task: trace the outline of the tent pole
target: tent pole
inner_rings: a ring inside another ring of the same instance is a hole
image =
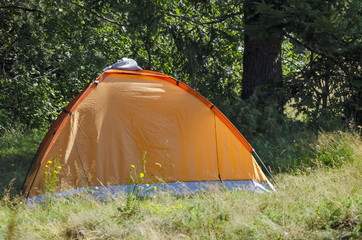
[[[266,172],[269,174],[270,178],[277,187],[277,184],[271,173],[264,163],[254,149],[252,149],[252,151],[255,155],[259,161],[263,166]]]
[[[37,154],[35,154],[29,168],[28,169],[27,173],[24,179],[21,189],[22,194],[26,193],[23,191],[25,191],[24,186],[25,188],[25,183],[28,177],[30,172],[32,169],[36,159],[37,159],[38,155],[37,157]]]

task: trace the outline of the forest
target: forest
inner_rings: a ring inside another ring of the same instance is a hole
[[[346,162],[360,161],[362,154],[360,147],[362,128],[362,2],[358,0],[149,0],[57,0],[0,0],[0,190],[9,189],[9,184],[18,192],[37,146],[49,127],[69,101],[98,77],[105,68],[123,57],[132,58],[144,69],[161,72],[187,84],[207,98],[226,115],[257,151],[272,174],[304,172],[321,167],[343,167]],[[348,237],[361,237],[361,198],[357,197],[351,205],[343,200],[345,213],[352,210],[348,206],[357,206],[357,217],[352,214]],[[180,226],[182,234],[217,239],[225,232],[194,235]],[[258,235],[251,230],[251,239],[270,238],[276,239],[274,232]],[[224,218],[220,205],[221,222],[227,224],[230,213]],[[7,232],[8,239],[13,234],[11,224],[2,233]],[[324,237],[307,233],[303,239]],[[281,217],[272,214],[269,218],[278,223]],[[321,228],[334,229],[328,220]],[[171,227],[160,235],[164,236],[175,230]],[[212,229],[216,226],[206,224],[202,229]],[[361,197],[361,187],[353,190]],[[343,237],[343,233],[339,232],[331,237]],[[345,230],[343,223],[336,231]],[[139,210],[143,203],[135,201]],[[232,201],[233,197],[227,193],[228,201]],[[292,219],[296,225],[301,219]],[[288,178],[281,174],[277,179]],[[260,197],[262,203],[268,197]],[[312,227],[321,222],[312,222]],[[282,234],[279,239],[288,238]],[[125,217],[130,219],[138,214]],[[142,235],[130,235],[138,238]]]
[[[143,69],[162,72],[188,84],[215,104],[262,154],[271,167],[285,169],[299,163],[306,156],[295,156],[295,151],[309,153],[307,148],[302,151],[291,148],[290,143],[303,141],[306,137],[319,131],[348,130],[361,131],[362,119],[362,4],[359,0],[309,1],[285,0],[251,1],[196,1],[142,1],[138,0],[118,1],[31,1],[1,0],[0,7],[1,20],[0,27],[0,65],[0,134],[16,129],[23,131],[34,129],[45,131],[71,99],[97,77],[105,67],[124,57],[134,58]],[[302,143],[297,145],[309,148]],[[276,158],[284,160],[278,163]]]
[[[361,75],[362,42],[361,3],[356,0],[312,1],[282,0],[254,1],[152,1],[129,0],[124,1],[30,1],[2,0],[0,4],[1,24],[0,55],[1,73],[0,132],[19,127],[26,129],[47,128],[65,105],[106,67],[124,56],[135,59],[142,68],[162,72],[188,84],[208,98],[224,111],[237,127],[244,130],[249,114],[261,128],[268,124],[257,121],[288,121],[282,116],[288,116],[287,107],[293,108],[297,119],[315,128],[347,127],[353,129],[361,125],[362,84]],[[246,134],[263,134],[266,129],[257,129],[253,126],[248,126],[249,130],[241,131]]]

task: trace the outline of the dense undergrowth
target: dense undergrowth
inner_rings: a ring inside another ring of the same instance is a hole
[[[0,177],[1,175],[0,184],[0,198],[2,192],[10,187],[14,193],[19,193],[27,172],[34,157],[37,149],[44,135],[44,133],[38,130],[33,130],[25,133],[19,129],[17,130],[7,131],[4,135],[0,136]]]
[[[162,193],[154,197],[138,198],[132,195],[118,197],[110,201],[102,202],[83,196],[60,200],[50,200],[44,203],[32,205],[25,204],[25,200],[13,194],[18,192],[31,159],[42,134],[38,130],[25,134],[9,133],[1,138],[1,183],[3,189],[8,189],[9,182],[14,177],[19,178],[13,181],[13,192],[7,190],[0,201],[0,238],[11,239],[358,239],[362,238],[362,188],[361,184],[362,162],[362,142],[358,134],[347,132],[320,132],[308,140],[309,155],[299,167],[290,167],[288,172],[280,173],[275,176],[277,192],[258,194],[240,191],[231,191],[216,189],[208,193],[189,196],[177,197]]]

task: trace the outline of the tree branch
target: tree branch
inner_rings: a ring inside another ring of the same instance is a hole
[[[188,21],[198,24],[200,24],[202,23],[190,17],[184,15],[180,15],[168,12],[161,10],[161,12],[169,16],[176,18],[178,18]]]
[[[217,18],[218,19],[213,21],[207,22],[202,23],[202,25],[206,25],[218,23],[222,22],[228,19],[229,18],[239,15],[240,15],[244,12],[242,11],[238,11],[240,12],[230,13],[232,14],[223,15]]]
[[[80,4],[74,2],[70,2],[73,4],[89,12],[95,16],[101,19],[116,25],[120,26],[122,27],[127,25],[123,25],[119,23],[119,22],[112,19],[110,19],[100,15],[94,11]]]
[[[173,17],[182,19],[188,21],[192,22],[198,25],[211,25],[216,23],[220,23],[232,17],[242,14],[243,12],[241,11],[234,13],[223,15],[216,18],[217,19],[212,21],[206,22],[202,22],[190,17],[184,15],[180,15],[164,11],[160,11],[167,15]]]
[[[41,10],[32,8],[23,7],[21,6],[11,5],[8,5],[4,6],[0,6],[0,9],[17,9],[25,11],[36,12],[45,13]]]
[[[301,46],[309,50],[310,51],[322,56],[324,56],[324,54],[323,54],[317,50],[305,44],[296,38],[291,35],[287,33],[285,33],[284,36],[294,41],[300,45]]]

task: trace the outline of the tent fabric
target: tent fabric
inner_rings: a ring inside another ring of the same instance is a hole
[[[132,71],[109,69],[100,75],[97,80],[75,98],[64,110],[52,126],[38,149],[37,156],[24,185],[25,194],[29,197],[39,196],[49,191],[49,185],[54,185],[53,191],[59,191],[109,186],[123,186],[140,183],[161,184],[167,183],[228,182],[231,187],[233,182],[248,183],[248,182],[270,184],[252,155],[253,149],[247,141],[221,112],[210,102],[185,84],[163,74],[146,70]]]

